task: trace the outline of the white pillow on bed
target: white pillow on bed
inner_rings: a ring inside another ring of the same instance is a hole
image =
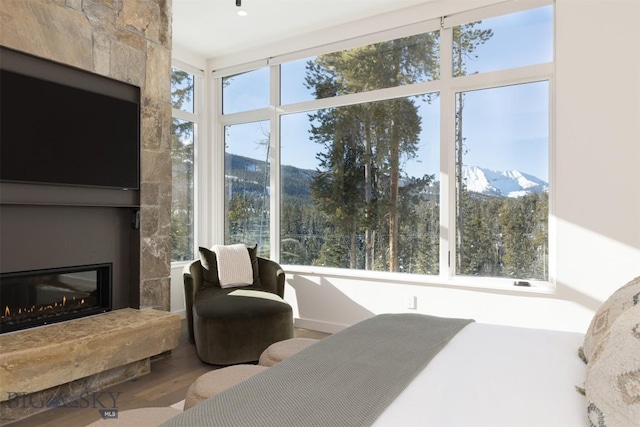
[[[586,362],[590,361],[599,342],[620,315],[632,306],[640,304],[640,276],[627,283],[616,291],[599,307],[594,316],[586,333],[583,348],[584,358]]]
[[[604,427],[623,427],[640,425],[640,303],[627,310],[619,316],[597,346],[587,366],[585,387],[590,425]]]

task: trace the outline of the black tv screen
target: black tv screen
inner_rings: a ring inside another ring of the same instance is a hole
[[[4,181],[134,189],[139,189],[139,103],[58,83],[3,69],[0,76],[0,179]]]

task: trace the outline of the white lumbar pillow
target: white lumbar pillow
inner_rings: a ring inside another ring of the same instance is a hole
[[[253,272],[250,257],[247,248],[244,244],[236,244],[232,245],[214,245],[212,250],[216,255],[219,282],[221,288],[226,288],[242,286],[247,286],[253,284]]]

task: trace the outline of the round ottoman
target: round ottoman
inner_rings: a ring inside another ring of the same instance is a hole
[[[86,427],[155,427],[183,412],[179,410],[171,407],[152,407],[150,408],[142,408],[119,411],[117,418],[111,418],[101,419],[90,424]]]
[[[267,369],[267,367],[255,365],[234,365],[211,371],[202,375],[196,379],[188,389],[183,409],[186,410],[209,398],[218,394],[226,389]]]
[[[281,341],[280,341],[273,344],[264,350],[259,359],[258,365],[267,367],[272,366],[278,363],[296,353],[310,346],[318,341],[317,339],[303,338],[293,338]]]

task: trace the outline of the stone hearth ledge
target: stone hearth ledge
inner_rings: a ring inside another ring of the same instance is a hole
[[[64,322],[0,335],[0,401],[6,401],[14,392],[29,393],[43,390],[154,356],[178,347],[181,325],[179,314],[152,309],[139,310],[128,308]]]

